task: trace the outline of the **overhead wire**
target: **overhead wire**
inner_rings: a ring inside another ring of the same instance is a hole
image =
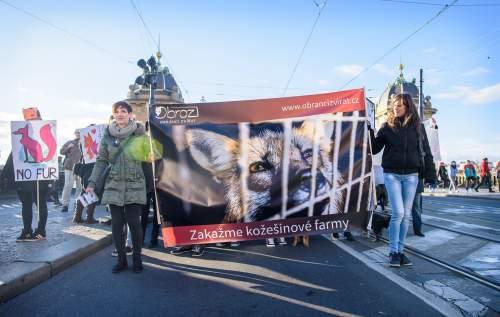
[[[149,35],[151,40],[154,44],[158,51],[160,51],[159,42],[160,44],[159,39],[157,43],[152,33],[141,13],[135,3],[134,0],[130,0],[130,2],[135,11],[143,25]],[[175,73],[171,65],[167,60],[165,56],[161,56],[165,61],[165,63],[168,67],[169,71],[175,79],[179,86],[182,92],[183,89],[187,96],[189,96],[189,92],[186,88],[182,89],[182,87],[186,87],[185,86],[178,76]]]
[[[141,13],[133,0],[130,0],[130,2],[135,11],[143,25],[147,32],[150,37],[151,41],[153,42],[155,47],[159,49],[158,44],[155,40],[155,39],[151,31],[143,18]]]
[[[147,35],[148,31],[144,29],[142,21],[139,19],[140,20],[136,20],[138,28],[138,32],[144,49],[146,51],[150,50],[150,51],[154,52],[156,48],[154,43],[151,43],[150,39],[150,35]],[[132,6],[134,13],[134,15],[137,14],[137,10],[135,9],[133,5]]]
[[[421,1],[414,1],[394,0],[378,0],[384,2],[389,2],[405,4],[428,5],[426,6],[442,6],[445,4],[440,3]],[[500,6],[500,3],[478,3],[474,4],[457,4],[451,5],[449,6],[462,7],[483,7]]]
[[[29,11],[25,9],[19,7],[9,2],[4,0],[0,0],[0,2],[38,21],[51,27],[72,37],[86,44],[95,48],[96,49],[113,57],[121,60],[129,64],[135,64],[135,63],[118,54],[107,49],[79,35],[57,25]]]
[[[313,1],[316,6],[321,8],[319,8],[319,10],[317,16],[314,22],[307,38],[304,44],[297,60],[294,66],[291,74],[289,77],[285,87],[283,91],[283,96],[285,95],[291,82],[300,63],[304,53],[308,45],[312,35],[315,29],[321,15],[328,1],[329,0],[325,0],[322,6],[321,7],[319,5],[316,1]]]
[[[442,14],[457,2],[459,0],[455,0],[450,4],[445,4],[444,7],[422,25],[413,32],[407,36],[402,40],[391,48],[385,53],[373,62],[366,68],[365,68],[352,78],[339,88],[340,90],[344,88],[369,70],[381,61],[404,43],[406,42],[415,35],[435,20]]]

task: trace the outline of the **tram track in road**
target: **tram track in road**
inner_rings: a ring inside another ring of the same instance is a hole
[[[439,225],[433,224],[426,222],[422,222],[422,224],[427,226],[436,228],[456,233],[463,235],[468,236],[487,241],[492,242],[499,243],[500,245],[500,239],[497,239],[492,237],[486,236],[482,236],[482,235],[455,229],[451,229],[451,228]]]
[[[422,225],[424,225],[460,234],[491,242],[500,243],[500,238],[493,237],[492,234],[483,235],[479,233],[474,233],[452,228],[437,224],[431,223],[427,221],[422,221]],[[434,216],[433,215],[429,217],[437,219],[440,221],[450,222],[448,223],[461,226],[471,226],[471,224],[466,223],[446,218]],[[479,230],[492,230],[500,232],[500,225],[498,229],[484,226],[480,225],[472,224],[472,226]],[[391,213],[390,208],[385,209],[390,216]],[[426,208],[423,210],[431,211],[435,212],[436,211]],[[413,223],[413,220],[410,220],[410,223]],[[428,215],[428,213],[424,213],[424,215]],[[492,222],[497,223],[496,220]]]
[[[414,255],[420,258],[435,264],[439,266],[447,269],[467,278],[475,281],[479,283],[497,291],[500,291],[500,283],[494,280],[487,277],[481,275],[473,271],[464,268],[433,256],[423,251],[417,249],[410,246],[405,246],[405,250]],[[388,244],[389,240],[384,237],[380,236],[378,239]]]
[[[431,246],[434,244],[432,239],[438,239],[442,236],[446,239],[447,235],[436,232],[432,235],[433,230],[439,230],[443,232],[449,232],[459,236],[449,239],[461,239],[458,237],[468,237],[474,239],[469,242],[475,241],[478,243],[473,243],[478,249],[470,249],[470,253],[468,256],[459,258],[453,255],[455,253],[444,253],[449,255],[443,257],[443,249],[439,244],[427,248],[422,245],[423,240],[413,246],[408,243],[404,248],[410,253],[419,258],[432,263],[449,271],[454,272],[460,276],[474,281],[496,291],[500,291],[500,283],[498,278],[493,278],[485,274],[481,274],[485,269],[476,270],[476,266],[470,266],[466,259],[471,258],[474,262],[475,256],[471,257],[469,256],[481,249],[482,250],[489,248],[496,250],[500,248],[500,227],[499,222],[489,218],[480,220],[476,217],[466,217],[469,221],[466,222],[449,219],[461,214],[454,214],[450,217],[443,216],[441,208],[455,208],[465,210],[466,208],[481,209],[480,205],[462,204],[451,206],[445,203],[441,204],[431,204],[430,208],[424,205],[423,219],[422,224],[429,228]],[[485,214],[491,213],[496,214],[500,208],[493,207],[489,207]],[[379,236],[379,239],[385,243],[389,243],[387,237]],[[390,208],[386,212],[391,213]],[[494,268],[490,269],[494,271],[498,269]],[[494,253],[490,255],[494,258]],[[463,215],[468,213],[464,211]]]
[[[478,216],[476,214],[467,215],[472,219],[474,219],[482,221],[491,223],[496,224],[500,227],[500,220],[498,221],[490,219],[490,218]],[[430,211],[433,213],[439,212],[448,214],[442,211],[430,209],[429,207],[424,207],[423,210],[426,211]],[[454,214],[452,215],[456,215],[458,214]]]

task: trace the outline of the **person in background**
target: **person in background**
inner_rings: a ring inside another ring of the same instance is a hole
[[[270,238],[266,239],[266,246],[269,247],[275,247],[275,238]],[[281,237],[276,239],[278,244],[281,245],[286,245],[286,239],[283,237]],[[309,241],[307,236],[307,245],[309,245]]]
[[[385,207],[387,206],[387,192],[385,187],[384,180],[383,168],[379,165],[374,165],[373,168],[375,183],[376,196],[377,202],[377,206],[380,206],[382,211],[385,211]]]
[[[458,170],[457,166],[456,161],[452,161],[450,164],[450,174],[451,182],[450,186],[453,186],[456,193],[457,191],[458,193],[458,189],[457,176]],[[451,187],[450,188],[451,190]]]
[[[73,222],[79,224],[83,223],[92,224],[99,223],[94,217],[95,209],[99,202],[95,202],[85,207],[83,205],[79,199],[76,200]],[[89,179],[93,170],[95,163],[90,163],[86,164],[82,158],[81,162],[76,164],[74,168],[74,174],[78,176],[78,178],[81,182],[81,186],[82,190],[77,195],[82,195],[89,184]],[[87,218],[85,220],[83,217],[83,211],[86,209]]]
[[[62,196],[62,203],[63,205],[61,211],[64,212],[68,212],[69,201],[70,199],[71,193],[75,179],[73,172],[74,167],[81,159],[82,155],[80,147],[80,133],[78,129],[74,131],[75,138],[65,143],[60,150],[60,154],[65,155],[64,164],[64,177],[65,175],[64,186]],[[77,185],[77,189],[80,187]],[[75,193],[78,195],[78,191]]]
[[[424,191],[424,187],[423,180],[419,178],[419,179],[412,207],[412,219],[413,229],[414,233],[416,236],[425,237],[425,236],[422,231],[422,222],[421,218],[422,208],[422,194]]]
[[[383,150],[382,165],[384,172],[384,182],[387,190],[392,211],[389,227],[389,232],[390,266],[396,267],[412,265],[411,261],[404,253],[404,246],[410,219],[413,202],[418,184],[419,172],[431,183],[436,177],[435,171],[428,167],[434,164],[432,155],[424,128],[420,121],[417,110],[410,94],[397,94],[391,98],[392,111],[388,115],[387,122],[382,125],[376,136],[370,126],[370,135],[374,155]]]
[[[466,190],[468,193],[469,189],[470,188],[474,188],[476,183],[476,171],[474,166],[469,159],[467,162],[464,167],[464,173],[466,180]]]
[[[496,177],[498,188],[499,193],[500,191],[500,161],[498,161],[496,167]]]
[[[47,202],[53,202],[55,206],[62,206],[62,204],[59,199],[58,186],[58,180],[52,180],[48,185],[48,193]]]
[[[125,250],[125,238],[123,234],[123,225],[128,224],[132,235],[133,253],[133,273],[140,273],[143,269],[141,254],[143,237],[140,219],[144,204],[146,204],[146,187],[144,174],[142,168],[141,161],[134,159],[132,155],[136,149],[127,148],[127,144],[136,138],[145,134],[144,126],[132,119],[132,108],[126,101],[119,101],[112,105],[112,111],[114,119],[108,126],[101,141],[98,156],[85,192],[93,193],[98,178],[108,164],[113,163],[111,170],[105,181],[104,191],[101,200],[101,204],[108,204],[111,212],[112,232],[115,247],[118,253],[117,264],[113,267],[112,272],[117,273],[127,269],[128,265]]]
[[[20,235],[17,237],[16,242],[24,242],[42,240],[46,240],[46,226],[48,215],[47,202],[48,186],[51,181],[47,180],[37,181],[15,181],[13,158],[11,152],[2,173],[2,179],[9,184],[13,184],[15,188],[22,205],[22,212],[23,228]],[[38,211],[38,225],[34,232],[32,231],[33,211],[33,204],[36,204]],[[41,116],[39,110],[34,111],[35,116],[28,118],[25,114],[25,120],[41,120]]]
[[[487,185],[487,187],[490,193],[494,192],[493,191],[491,187],[491,172],[489,166],[488,159],[484,158],[482,161],[480,168],[480,172],[481,180],[475,188],[475,189],[477,193],[479,186],[480,188],[483,184]]]
[[[146,194],[147,192],[146,203],[142,211],[141,219],[141,223],[143,234],[143,243],[144,243],[148,221],[150,209],[151,205],[153,208],[153,217],[152,230],[150,239],[149,248],[155,248],[158,244],[159,226],[157,217],[156,202],[154,183],[153,174],[152,163],[148,162],[143,162],[142,166],[146,181]]]
[[[444,190],[445,188],[446,190],[449,186],[450,178],[449,180],[448,172],[446,168],[446,166],[444,162],[440,162],[439,164],[438,177],[439,175],[438,179],[442,182]]]

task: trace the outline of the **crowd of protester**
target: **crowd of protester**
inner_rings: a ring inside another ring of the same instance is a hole
[[[59,165],[64,174],[59,180],[14,182],[12,153],[9,157],[2,173],[2,179],[14,184],[22,207],[23,228],[16,241],[20,242],[46,240],[47,202],[53,202],[55,206],[61,206],[61,212],[68,212],[71,206],[70,197],[76,182],[75,196],[93,194],[100,177],[110,165],[110,170],[98,201],[85,205],[77,198],[74,204],[73,222],[77,224],[85,223],[90,225],[98,223],[94,215],[97,204],[107,205],[111,215],[112,235],[115,248],[113,254],[118,259],[111,272],[118,273],[128,268],[127,255],[132,255],[132,271],[138,273],[143,270],[141,250],[146,238],[145,234],[151,209],[154,217],[149,245],[151,249],[158,245],[159,230],[152,164],[126,154],[123,150],[133,139],[146,133],[146,127],[134,119],[131,106],[122,100],[112,105],[112,119],[106,128],[95,163],[86,163],[83,157],[79,130],[75,130],[75,137],[64,144],[60,150]],[[492,185],[496,182],[500,192],[500,162],[492,169],[486,157],[478,166],[469,160],[461,167],[454,160],[448,165],[442,162],[435,166],[425,131],[410,95],[400,94],[392,98],[392,109],[385,124],[376,133],[369,127],[373,152],[377,153],[383,150],[382,165],[374,167],[378,205],[384,210],[387,203],[391,203],[391,217],[388,221],[389,233],[389,264],[394,267],[413,265],[403,250],[411,218],[415,235],[423,237],[421,216],[424,185],[439,186],[450,191],[458,191],[458,187],[463,186],[468,191],[478,191],[482,185],[493,193]],[[174,255],[190,252],[195,256],[203,255],[205,246],[198,244],[173,248],[170,253]],[[309,246],[309,236],[296,236],[291,244]],[[287,245],[284,238],[266,240],[266,246]],[[38,227],[32,229],[33,203],[38,208]],[[351,231],[346,230],[342,233],[346,240],[354,241]],[[339,233],[334,233],[331,238],[339,240]],[[234,241],[230,246],[236,247],[240,244]],[[62,187],[62,199],[58,198]],[[228,244],[216,244],[222,248]],[[35,119],[41,120],[40,112]]]

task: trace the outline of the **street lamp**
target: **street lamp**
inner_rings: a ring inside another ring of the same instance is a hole
[[[138,60],[137,66],[143,70],[143,74],[137,77],[135,81],[135,84],[146,87],[150,89],[149,102],[148,108],[155,104],[155,92],[157,81],[158,70],[159,64],[154,56],[151,56],[147,61],[147,62],[143,59]]]

